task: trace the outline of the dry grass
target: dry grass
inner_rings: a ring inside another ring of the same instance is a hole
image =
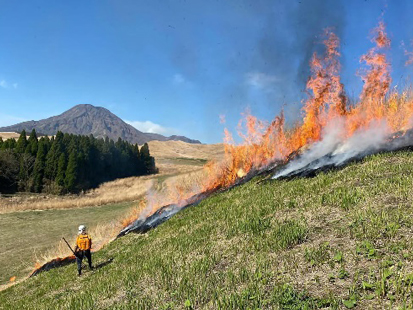
[[[154,180],[154,176],[147,176],[143,177],[135,177],[120,179],[110,182],[104,183],[99,187],[84,194],[80,195],[52,196],[54,195],[35,195],[31,194],[17,195],[10,197],[2,197],[0,200],[0,214],[20,211],[35,210],[65,209],[74,208],[79,208],[93,206],[99,206],[114,203],[126,202],[138,200],[144,195],[147,190],[152,187]]]
[[[6,140],[10,138],[18,139],[20,135],[20,134],[13,132],[0,132],[0,137],[4,140]]]
[[[193,144],[187,143],[180,141],[151,141],[148,143],[151,154],[155,159],[178,158],[193,158],[210,160],[215,159],[219,159],[223,158],[224,150],[223,144]]]

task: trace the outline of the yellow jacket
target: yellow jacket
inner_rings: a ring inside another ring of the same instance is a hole
[[[86,250],[90,250],[92,246],[92,241],[91,237],[87,234],[81,234],[77,236],[76,243],[76,249],[74,250],[82,250],[80,251]]]

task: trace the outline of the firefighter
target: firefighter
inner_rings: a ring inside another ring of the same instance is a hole
[[[81,276],[81,272],[82,262],[83,258],[86,257],[88,261],[89,267],[91,270],[94,268],[92,264],[91,253],[92,241],[91,236],[87,234],[85,225],[80,225],[78,229],[78,234],[74,251],[75,251],[77,265],[78,271],[78,276]]]

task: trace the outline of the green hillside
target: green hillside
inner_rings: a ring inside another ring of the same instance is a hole
[[[184,210],[165,223],[144,235],[131,234],[113,242],[94,255],[95,265],[104,265],[94,271],[85,271],[81,278],[77,278],[75,264],[47,272],[0,292],[0,309],[316,309],[320,308],[389,309],[413,309],[412,287],[413,283],[413,207],[413,152],[373,155],[360,163],[353,164],[341,170],[319,175],[315,178],[257,183],[257,178],[244,185],[214,196],[193,207]]]

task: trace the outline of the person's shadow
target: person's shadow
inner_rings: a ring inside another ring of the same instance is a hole
[[[107,265],[111,263],[112,263],[113,259],[114,258],[109,258],[109,259],[103,262],[98,264],[99,265],[95,265],[94,269],[96,269],[96,270],[106,266]]]

